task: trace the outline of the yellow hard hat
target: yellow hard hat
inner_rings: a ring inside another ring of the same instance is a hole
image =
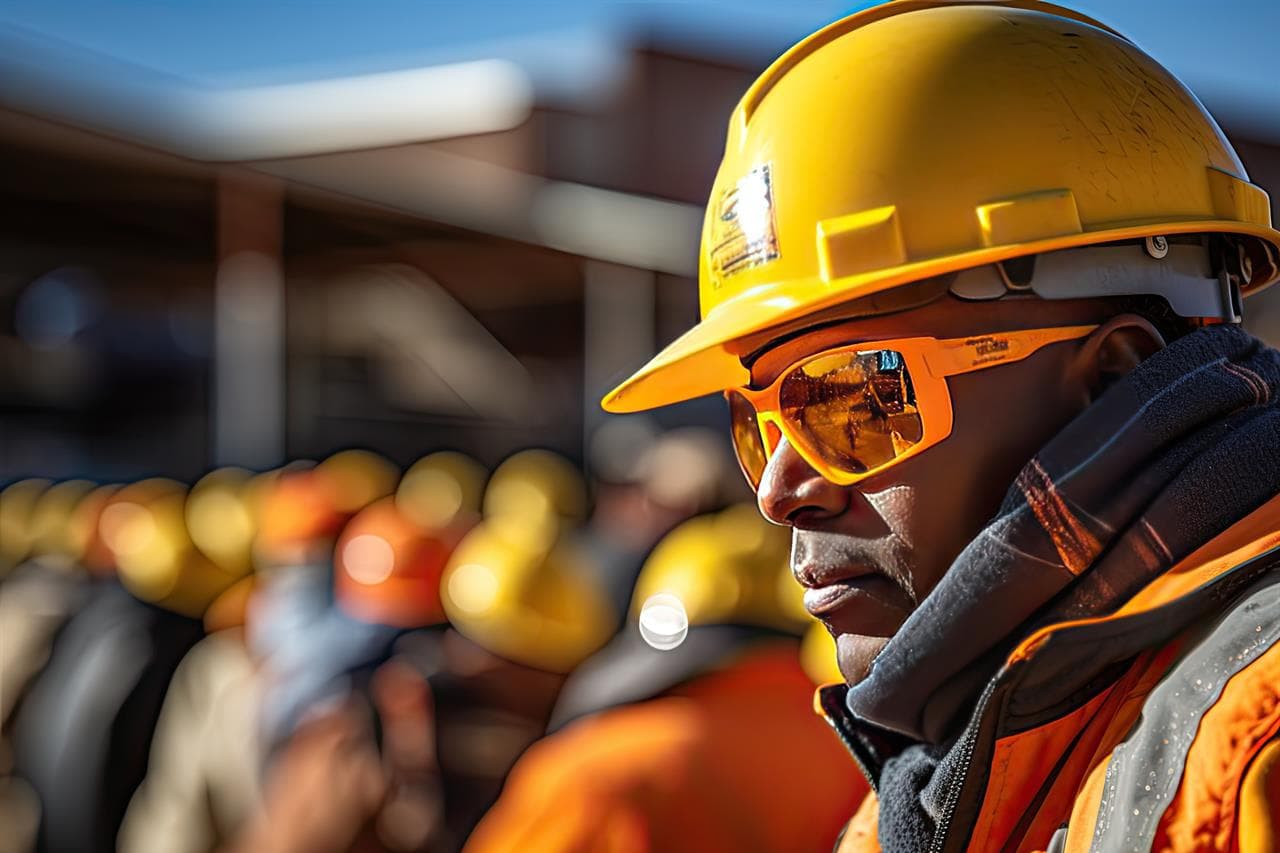
[[[802,608],[802,591],[788,570],[789,531],[766,522],[753,504],[737,504],[717,513],[696,517],[676,527],[656,547],[641,570],[633,597],[633,610],[637,615],[647,600],[658,594],[672,594],[681,601],[690,625],[728,624],[751,625],[799,633],[810,619]]]
[[[426,530],[442,530],[477,516],[480,511],[486,476],[485,470],[478,462],[463,454],[450,451],[442,451],[423,457],[405,473],[396,491],[395,500],[397,507],[407,518]]]
[[[814,621],[803,637],[800,650],[801,666],[813,682],[818,685],[823,685],[843,682],[844,678],[837,665],[835,639],[822,623]]]
[[[561,541],[548,548],[532,547],[528,538],[508,535],[510,528],[487,519],[466,536],[453,552],[441,581],[441,598],[448,620],[458,631],[489,651],[519,663],[553,672],[567,672],[607,641],[612,629],[612,614],[603,591],[596,586],[577,553]]]
[[[75,568],[83,555],[84,543],[74,525],[76,507],[95,489],[95,484],[86,480],[71,480],[57,483],[40,495],[33,508],[31,518],[31,553],[45,565],[57,568],[68,569]]]
[[[333,503],[338,512],[348,515],[353,514],[374,501],[395,491],[399,470],[386,458],[367,450],[352,449],[338,452],[321,462],[314,471],[328,483]]]
[[[50,487],[50,481],[32,478],[14,482],[0,491],[0,576],[27,556],[32,540],[31,517],[36,503],[41,494]]]
[[[104,542],[112,552],[121,581],[138,598],[189,616],[200,616],[211,602],[238,579],[244,572],[225,571],[195,549],[186,527],[184,508],[187,488],[175,481],[157,478],[128,485],[110,497],[99,518],[99,527]]]
[[[257,474],[236,466],[213,470],[195,483],[186,499],[184,510],[187,530],[194,545],[203,554],[224,570],[236,575],[247,573],[253,566],[253,543],[258,531],[262,498],[278,476],[279,472]]]
[[[587,499],[585,482],[576,467],[562,456],[544,449],[532,449],[519,452],[507,458],[493,473],[485,490],[482,510],[487,524],[505,527],[504,536],[529,538],[529,548],[544,548],[557,538],[564,528],[582,521],[586,513]]]
[[[1034,0],[895,0],[833,23],[784,53],[750,88],[731,117],[726,148],[705,215],[699,277],[702,321],[603,399],[609,412],[640,411],[747,383],[742,339],[852,300],[875,296],[881,312],[897,305],[889,292],[913,282],[1013,258],[1124,240],[1155,239],[1157,249],[1181,234],[1231,234],[1238,264],[1233,276],[1243,293],[1255,292],[1276,279],[1280,234],[1271,225],[1268,196],[1248,176],[1232,147],[1197,99],[1158,63],[1117,32],[1079,13]]]

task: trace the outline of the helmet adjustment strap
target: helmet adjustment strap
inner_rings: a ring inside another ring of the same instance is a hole
[[[999,299],[1011,294],[1031,293],[1043,299],[1054,300],[1142,295],[1155,295],[1164,298],[1175,313],[1186,318],[1215,319],[1227,323],[1241,322],[1240,285],[1250,279],[1250,260],[1240,243],[1230,243],[1217,277],[1213,275],[1210,254],[1202,243],[1175,243],[1160,237],[1137,242],[1092,246],[1019,257],[961,271],[950,285],[950,293],[962,299],[980,301]]]

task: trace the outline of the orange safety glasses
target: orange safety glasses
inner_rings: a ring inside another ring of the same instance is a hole
[[[921,337],[850,344],[810,355],[788,368],[765,389],[733,388],[725,392],[730,406],[732,438],[740,466],[754,489],[758,487],[767,463],[783,437],[818,474],[839,485],[852,485],[944,441],[952,431],[953,415],[946,378],[1019,361],[1049,344],[1082,338],[1098,327],[1090,325],[1004,332],[956,339]]]

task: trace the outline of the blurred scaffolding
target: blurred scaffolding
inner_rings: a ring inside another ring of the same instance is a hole
[[[722,146],[724,121],[755,73],[806,25],[767,36],[709,12],[693,22],[655,6],[586,46],[566,50],[564,34],[500,50],[484,42],[456,47],[440,64],[345,74],[340,48],[330,66],[257,85],[200,86],[16,26],[0,29],[0,242],[0,482],[23,475],[123,477],[146,473],[192,479],[212,463],[261,468],[359,443],[407,464],[424,447],[453,446],[491,464],[519,446],[542,445],[584,460],[586,440],[602,419],[595,404],[602,390],[693,321],[700,211]],[[1280,189],[1280,127],[1239,93],[1258,90],[1258,70],[1241,62],[1214,69],[1210,98],[1258,183]],[[1253,302],[1250,320],[1262,334],[1280,339],[1280,297]],[[669,423],[720,424],[717,405],[703,402],[665,416]]]
[[[235,90],[206,91],[72,48],[7,32],[0,55],[0,153],[9,167],[0,180],[5,268],[0,271],[0,402],[5,435],[0,480],[24,474],[126,476],[144,472],[192,478],[211,463],[266,467],[359,442],[406,463],[423,447],[452,446],[492,463],[518,446],[543,445],[583,459],[585,439],[602,420],[595,402],[612,381],[693,320],[700,207],[718,157],[724,118],[764,56],[724,61],[641,41],[618,58],[618,70],[572,92],[542,93],[516,63],[496,60]],[[703,404],[669,417],[670,422],[718,423],[718,407]]]

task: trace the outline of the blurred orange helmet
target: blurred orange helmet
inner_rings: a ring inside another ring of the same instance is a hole
[[[332,537],[340,528],[344,517],[334,506],[324,482],[315,469],[285,472],[270,484],[262,498],[261,517],[256,546],[269,557],[275,552],[301,542]]]
[[[369,622],[405,628],[421,627],[446,621],[440,598],[441,577],[456,540],[452,533],[431,531],[419,526],[400,509],[395,499],[388,497],[375,502],[358,513],[343,530],[335,550],[335,597],[339,607],[354,617]]]
[[[300,547],[331,542],[340,532],[343,524],[356,512],[374,501],[391,493],[396,485],[397,471],[391,463],[379,455],[364,450],[348,450],[333,455],[312,469],[285,471],[265,489],[260,502],[260,523],[255,548],[259,557],[269,563],[281,558],[288,558]]]
[[[92,575],[103,577],[113,575],[116,569],[115,558],[102,536],[99,523],[102,512],[121,487],[117,484],[107,484],[93,489],[78,502],[72,511],[69,523],[69,534],[78,560]]]

